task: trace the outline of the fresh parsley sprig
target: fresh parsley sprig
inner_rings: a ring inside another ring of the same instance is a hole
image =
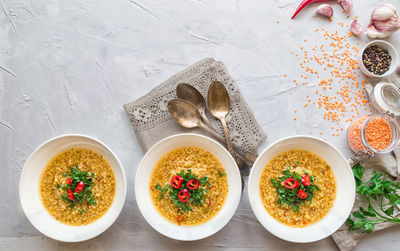
[[[400,197],[398,193],[400,192],[400,185],[399,183],[388,180],[386,175],[374,171],[370,179],[366,181],[363,181],[363,177],[365,169],[360,163],[352,167],[352,168],[356,183],[356,193],[368,203],[368,208],[361,207],[350,215],[346,222],[348,223],[350,231],[359,230],[365,233],[372,233],[377,222],[387,222],[400,223],[400,218],[393,216],[395,207],[400,204]]]

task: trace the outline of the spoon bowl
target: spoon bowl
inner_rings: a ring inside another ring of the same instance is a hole
[[[213,81],[210,86],[208,94],[208,107],[210,111],[211,114],[215,117],[221,119],[221,118],[225,118],[228,114],[230,110],[230,100],[229,95],[226,89],[222,83],[218,81]]]
[[[219,141],[224,142],[224,139],[215,131],[211,129],[207,126],[201,121],[201,117],[199,112],[193,104],[187,101],[179,99],[175,99],[168,102],[168,109],[173,118],[182,126],[186,128],[191,128],[200,127],[208,131],[212,135],[218,139]],[[234,158],[242,173],[242,174],[247,176],[249,173],[249,169],[248,165],[244,162],[242,158],[236,155],[232,148],[232,146],[228,147],[228,149]]]
[[[199,112],[202,118],[208,127],[213,130],[216,131],[214,127],[209,120],[206,115],[206,103],[204,98],[202,94],[194,87],[188,84],[184,83],[179,83],[176,89],[176,94],[179,99],[185,100],[193,104]]]
[[[194,105],[184,100],[176,99],[175,99],[168,102],[168,109],[173,118],[182,126],[186,128],[194,128],[200,126],[201,121],[201,117],[199,113]]]
[[[244,160],[238,155],[234,152],[230,138],[225,118],[228,113],[229,113],[230,109],[230,100],[229,95],[225,87],[221,82],[217,81],[213,81],[210,86],[208,92],[208,106],[210,111],[213,116],[219,119],[222,125],[224,131],[225,139],[227,144],[228,150],[234,158],[240,170],[243,175],[248,175],[250,171],[248,165],[244,163]]]

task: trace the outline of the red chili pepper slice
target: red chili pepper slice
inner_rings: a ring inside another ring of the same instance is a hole
[[[72,184],[72,179],[68,178],[66,178],[66,181],[68,185]]]
[[[67,193],[68,197],[69,200],[74,201],[74,197],[73,192],[71,189],[68,189]]]
[[[178,193],[178,197],[180,201],[184,203],[185,202],[187,202],[190,196],[189,191],[187,189],[183,189]]]
[[[334,0],[303,0],[300,4],[296,10],[294,14],[291,18],[293,19],[303,8],[310,4],[320,2],[329,2]]]
[[[77,185],[75,189],[76,194],[77,193],[80,193],[83,189],[84,188],[84,184],[81,180]]]
[[[181,186],[184,180],[182,179],[184,178],[178,175],[174,176],[171,180],[171,186],[177,189],[179,189]]]
[[[310,177],[308,175],[304,174],[300,177],[302,177],[302,180],[301,181],[304,186],[309,186],[310,184]]]
[[[287,178],[283,183],[284,186],[289,189],[295,189],[299,187],[299,182],[296,180],[292,178]]]
[[[195,180],[196,179],[193,179],[189,180],[187,184],[187,188],[191,189],[189,190],[194,190],[198,188],[199,186],[199,181]]]
[[[298,193],[298,197],[301,199],[306,199],[308,196],[306,192],[302,190],[299,190]]]

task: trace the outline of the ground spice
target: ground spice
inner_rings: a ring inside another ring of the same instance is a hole
[[[392,136],[391,128],[388,122],[383,118],[377,117],[368,122],[365,129],[365,137],[369,145],[376,150],[381,151],[386,149],[389,147]],[[362,141],[361,136],[361,132],[364,123],[370,116],[363,116],[354,121],[350,126],[348,130],[348,140],[349,144],[353,151],[357,152],[361,150],[366,150],[366,148]]]
[[[370,72],[376,75],[381,75],[388,71],[390,67],[391,63],[391,57],[388,52],[388,51],[381,48],[375,45],[372,46],[367,48],[363,53],[362,57],[365,68]]]

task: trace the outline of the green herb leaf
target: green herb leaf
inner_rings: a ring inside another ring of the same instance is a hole
[[[226,176],[226,173],[224,172],[220,172],[222,171],[217,170],[220,177]]]
[[[79,169],[79,165],[75,165],[75,167],[70,167],[70,172],[64,172],[63,176],[71,179],[71,184],[66,184],[62,185],[57,183],[57,188],[63,190],[64,193],[61,195],[61,199],[65,201],[69,204],[70,209],[72,210],[76,204],[81,204],[86,201],[86,203],[95,205],[97,204],[96,199],[94,195],[92,195],[93,179],[95,176],[92,172],[90,176],[87,171],[82,171]],[[84,186],[81,192],[77,193],[73,192],[74,199],[70,200],[67,193],[69,189],[74,192],[79,182],[83,182]],[[79,213],[86,213],[86,211],[82,210],[78,210]]]
[[[287,205],[292,208],[293,211],[296,212],[298,211],[301,205],[305,203],[305,207],[311,205],[314,196],[314,192],[321,190],[317,186],[313,184],[316,179],[312,175],[310,178],[310,186],[304,186],[301,181],[301,174],[294,171],[290,173],[290,167],[287,167],[282,171],[283,175],[274,179],[270,179],[270,181],[276,189],[278,196],[278,201],[277,201],[279,205]],[[290,189],[281,184],[288,178],[294,179],[299,183],[299,187],[294,189]],[[300,199],[298,196],[298,192],[300,189],[306,192],[308,198],[304,199]]]
[[[352,213],[353,220],[350,216],[346,223],[349,225],[349,231],[360,230],[361,232],[370,233],[374,231],[375,224],[379,222],[385,222],[400,223],[400,218],[394,217],[393,215],[396,205],[400,203],[400,196],[398,195],[400,187],[398,183],[388,180],[387,175],[373,171],[371,178],[366,181],[363,180],[364,168],[360,163],[352,167],[353,172],[356,182],[356,191],[368,204],[368,211],[361,206],[359,210]]]

